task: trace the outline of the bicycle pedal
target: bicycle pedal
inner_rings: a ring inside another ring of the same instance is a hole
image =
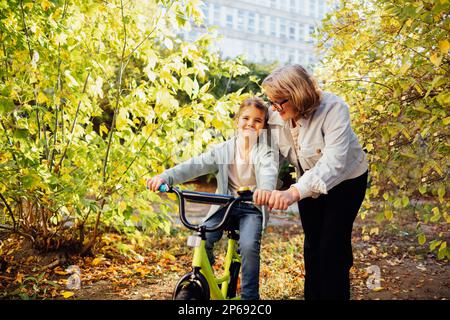
[[[201,242],[201,237],[196,235],[190,235],[187,240],[187,245],[190,247],[199,247]]]

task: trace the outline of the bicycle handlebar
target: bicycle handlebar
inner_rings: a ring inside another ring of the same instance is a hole
[[[181,190],[177,188],[174,188],[166,184],[162,184],[159,188],[159,192],[171,192],[176,194],[179,200],[179,210],[180,218],[184,226],[185,226],[189,229],[199,231],[203,228],[204,232],[212,232],[220,230],[228,220],[229,215],[231,212],[231,208],[237,203],[245,201],[253,201],[253,194],[251,191],[247,191],[243,194],[237,197],[230,195],[219,194]],[[187,220],[185,212],[185,200],[192,202],[208,204],[217,204],[227,206],[227,209],[221,221],[218,225],[212,227],[208,227],[201,225],[192,224]]]

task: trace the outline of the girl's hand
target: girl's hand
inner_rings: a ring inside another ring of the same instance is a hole
[[[271,195],[269,200],[268,203],[270,210],[274,209],[275,210],[287,210],[289,206],[295,202],[300,200],[300,195],[297,189],[297,188],[291,186],[288,190],[282,191],[275,190],[271,192]]]
[[[163,184],[167,183],[165,180],[158,176],[156,176],[150,179],[147,179],[147,188],[154,192],[158,191],[159,187]]]
[[[271,195],[272,191],[268,190],[256,189],[253,194],[253,203],[256,205],[267,205],[268,202]]]

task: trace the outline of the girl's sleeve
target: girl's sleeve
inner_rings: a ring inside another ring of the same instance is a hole
[[[160,176],[171,185],[183,183],[193,179],[197,177],[205,175],[210,173],[214,173],[218,171],[218,165],[216,159],[216,148],[212,148],[212,149],[198,156],[194,157],[171,168],[163,172]]]
[[[259,155],[256,161],[259,161],[260,171],[259,173],[260,177],[260,188],[267,190],[275,190],[277,185],[278,173],[278,154],[273,149],[266,145],[262,145],[260,148]]]

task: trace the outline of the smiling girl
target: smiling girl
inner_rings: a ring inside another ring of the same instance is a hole
[[[211,150],[178,165],[147,181],[147,188],[156,192],[162,183],[177,184],[188,181],[196,177],[211,173],[216,174],[217,184],[216,193],[236,195],[239,187],[249,187],[254,190],[253,199],[255,203],[266,203],[276,186],[278,171],[278,164],[274,152],[265,144],[261,142],[261,134],[266,127],[268,116],[268,110],[263,100],[254,96],[243,101],[236,116],[236,136],[220,144],[213,146]],[[240,230],[239,248],[242,259],[242,270],[241,299],[254,300],[259,299],[260,242],[263,228],[266,226],[268,218],[268,208],[242,202],[233,209],[232,220],[228,226]],[[206,247],[211,264],[214,264],[213,246],[222,236],[223,231],[208,233]],[[224,212],[222,209],[212,208],[205,221],[206,226],[216,225],[222,220]]]

